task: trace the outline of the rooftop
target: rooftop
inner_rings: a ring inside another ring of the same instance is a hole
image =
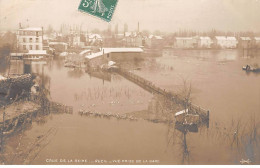
[[[249,37],[240,37],[242,41],[243,40],[251,40],[251,38]]]
[[[202,40],[211,40],[211,38],[206,36],[204,37],[198,37]]]
[[[92,54],[85,57],[85,58],[90,59],[92,59],[100,56],[104,54],[110,53],[114,53],[127,52],[135,52],[137,53],[142,52],[144,51],[140,48],[103,48],[102,51],[95,53]]]
[[[42,31],[42,28],[40,27],[30,27],[26,28],[22,28],[18,30],[32,31]]]
[[[29,52],[25,54],[30,55],[46,55],[47,54],[46,50],[29,50]]]
[[[67,43],[63,42],[49,42],[49,45],[59,45],[57,44],[64,45],[69,45]]]
[[[164,39],[161,37],[161,36],[149,35],[149,38],[154,38],[158,40]]]
[[[190,37],[175,37],[177,41],[178,40],[192,40],[194,38]]]
[[[236,40],[236,38],[234,37],[227,37],[227,40]]]
[[[94,39],[94,38],[97,39],[102,39],[102,37],[98,34],[90,34],[86,36],[89,37],[87,38]]]
[[[216,36],[214,37],[218,40],[226,40],[226,37],[224,36]]]
[[[226,36],[228,37],[224,36],[216,36],[214,37],[218,40],[236,40],[236,38],[231,36]]]

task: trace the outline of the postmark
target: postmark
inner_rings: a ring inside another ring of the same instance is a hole
[[[111,20],[116,7],[118,0],[81,0],[80,4],[79,5],[78,10],[92,15],[102,19],[108,22],[112,21]]]

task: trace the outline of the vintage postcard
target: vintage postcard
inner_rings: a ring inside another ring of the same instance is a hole
[[[121,165],[158,165],[260,165],[260,159],[260,0],[62,0],[0,0],[0,165],[7,165]]]

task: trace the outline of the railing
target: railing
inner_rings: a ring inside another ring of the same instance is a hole
[[[120,68],[115,71],[129,80],[135,83],[144,89],[152,93],[155,93],[160,94],[164,96],[170,100],[176,102],[174,103],[185,105],[186,103],[186,101],[179,95],[168,91],[157,86],[150,81],[147,80],[129,71]],[[190,110],[196,113],[201,115],[203,120],[207,120],[209,115],[209,111],[204,109],[197,105],[193,104],[189,104]]]

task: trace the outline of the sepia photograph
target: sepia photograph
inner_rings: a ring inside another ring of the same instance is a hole
[[[53,0],[0,0],[0,165],[63,166],[118,165],[122,166],[177,165],[260,165],[260,0]]]

